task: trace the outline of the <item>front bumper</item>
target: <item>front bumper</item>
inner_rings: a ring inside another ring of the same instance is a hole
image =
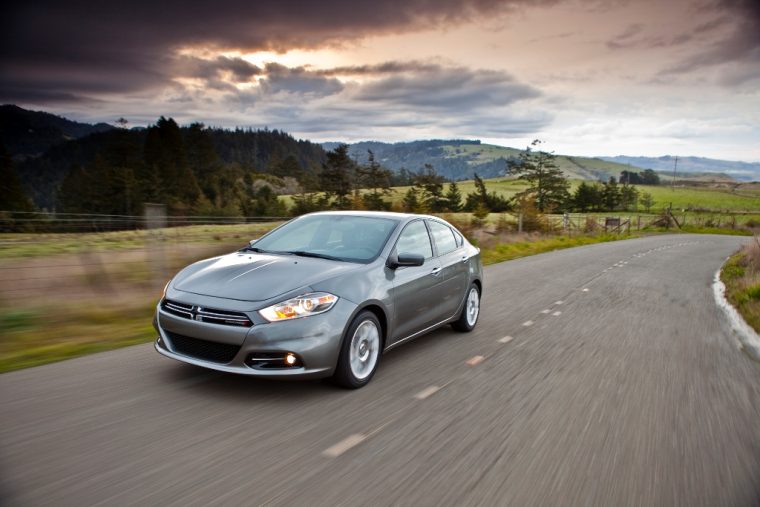
[[[342,336],[357,305],[340,298],[333,308],[322,314],[286,321],[271,323],[255,323],[250,329],[195,321],[176,316],[163,310],[159,302],[153,324],[159,335],[154,345],[158,353],[176,360],[202,367],[225,372],[268,378],[320,378],[332,375],[337,364]],[[172,341],[172,336],[201,340],[225,347],[232,347],[234,357],[228,362],[210,361],[179,349]],[[294,367],[271,368],[259,368],[249,365],[250,358],[268,354],[288,353],[294,353],[300,360],[300,364]],[[240,348],[234,353],[234,346]]]

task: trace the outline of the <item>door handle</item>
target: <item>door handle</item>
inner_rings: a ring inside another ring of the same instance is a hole
[[[430,274],[433,276],[437,276],[441,273],[441,269],[440,267],[437,267],[433,268]]]
[[[468,261],[469,257],[465,255],[466,256],[462,256],[461,261],[462,262],[464,263]]]

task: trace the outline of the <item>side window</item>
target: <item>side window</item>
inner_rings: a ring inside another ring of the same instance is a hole
[[[430,220],[428,223],[437,248],[438,254],[443,255],[455,250],[457,247],[457,241],[452,230],[447,226],[436,221]]]
[[[407,225],[399,237],[396,247],[397,253],[412,254],[418,254],[427,259],[432,257],[432,248],[429,235],[425,226],[422,220],[417,220]]]
[[[463,238],[456,230],[454,230],[454,234],[456,239],[457,247],[461,247],[463,244],[464,243]]]

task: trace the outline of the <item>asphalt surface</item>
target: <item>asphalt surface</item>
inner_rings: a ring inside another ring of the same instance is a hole
[[[474,333],[460,334],[445,328],[386,354],[372,383],[357,391],[342,391],[324,382],[272,382],[202,370],[161,357],[146,344],[0,376],[0,505],[149,505],[462,505],[741,506],[760,505],[760,365],[741,352],[711,294],[713,274],[744,239],[718,236],[680,235],[629,240],[549,253],[488,267],[481,319]]]

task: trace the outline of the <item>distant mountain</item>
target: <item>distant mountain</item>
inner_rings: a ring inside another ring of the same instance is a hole
[[[403,169],[416,172],[427,164],[431,164],[439,174],[454,180],[472,179],[475,173],[484,178],[502,177],[506,175],[507,162],[511,159],[516,159],[522,150],[483,143],[476,140],[429,140],[388,144],[370,141],[349,144],[349,154],[360,163],[366,163],[369,149],[374,153],[376,160],[389,169],[396,171]],[[599,158],[575,157],[558,155],[557,160],[558,165],[569,178],[592,180],[606,180],[611,176],[619,177],[622,170],[640,171],[640,168],[603,160]],[[339,143],[332,142],[321,144],[327,150],[334,149]]]
[[[69,140],[82,138],[94,133],[107,132],[116,128],[106,123],[99,123],[94,125],[72,121],[49,113],[26,110],[14,105],[0,105],[0,141],[5,147],[8,153],[16,160],[28,157],[33,157],[41,155],[52,147],[63,143]]]
[[[683,173],[703,173],[703,176],[710,177],[724,178],[728,176],[733,179],[747,181],[760,181],[760,163],[752,163],[731,161],[689,156],[679,157],[677,165],[677,178],[683,177]],[[666,155],[661,157],[636,157],[630,156],[598,157],[603,160],[645,168],[649,168],[669,175],[673,173],[675,162],[675,156]]]
[[[0,106],[0,140],[14,159],[14,167],[27,193],[38,207],[45,209],[56,209],[58,191],[66,176],[76,167],[93,167],[97,158],[112,166],[139,172],[144,165],[144,147],[149,130],[145,128],[120,129],[103,123],[94,125],[75,122],[47,113],[30,111],[14,106]],[[280,166],[286,163],[290,175],[314,180],[325,159],[325,152],[319,144],[297,139],[282,131],[265,129],[261,130],[243,129],[205,129],[210,146],[205,146],[222,165],[241,167],[246,172],[270,173],[282,170]],[[181,127],[180,136],[187,147],[192,144],[191,128]],[[201,171],[195,175],[202,187],[206,178],[216,178]]]

